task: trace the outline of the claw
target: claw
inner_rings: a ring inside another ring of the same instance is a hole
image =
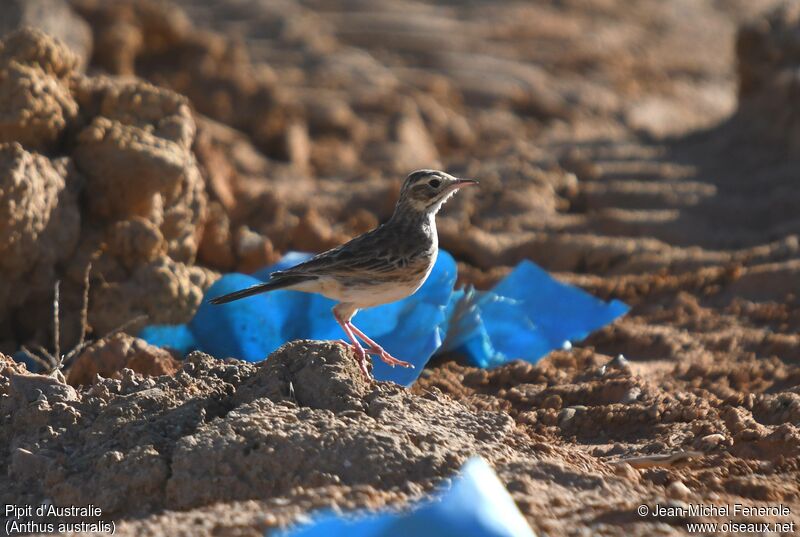
[[[367,380],[372,380],[372,377],[367,367],[367,357],[366,353],[364,349],[360,347],[354,347],[353,349],[360,369],[362,373]]]
[[[407,368],[414,368],[413,364],[395,358],[383,349],[379,347],[376,349],[370,349],[373,353],[378,355],[380,359],[392,367],[399,366]]]

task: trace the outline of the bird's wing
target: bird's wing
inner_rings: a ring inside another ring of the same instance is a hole
[[[357,237],[342,245],[317,255],[311,259],[287,270],[276,273],[272,276],[281,276],[289,274],[303,274],[313,276],[362,275],[373,275],[378,276],[392,273],[405,267],[411,262],[412,251],[407,252],[397,247],[397,241],[386,235],[386,229],[378,228]]]

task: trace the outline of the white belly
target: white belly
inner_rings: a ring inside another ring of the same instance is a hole
[[[359,287],[351,288],[331,294],[321,293],[330,298],[343,302],[351,303],[359,309],[364,309],[400,300],[412,294],[417,290],[418,286],[413,286],[405,285],[394,282],[366,287]]]
[[[435,263],[438,253],[438,238],[436,230],[435,216],[432,212],[429,216],[429,225],[432,231],[431,257],[426,260],[427,264],[420,276],[410,281],[401,279],[370,285],[349,285],[345,287],[337,278],[321,276],[316,280],[302,283],[290,288],[296,290],[317,293],[342,303],[348,303],[359,309],[368,308],[400,300],[416,292],[426,281]],[[411,273],[420,274],[420,267],[407,267]]]
[[[307,292],[317,293],[339,302],[352,304],[359,309],[369,308],[403,299],[417,291],[423,284],[429,275],[435,262],[435,256],[420,279],[412,281],[391,281],[368,285],[349,285],[345,287],[340,280],[330,277],[321,277],[316,280],[302,283],[291,287],[291,289]]]

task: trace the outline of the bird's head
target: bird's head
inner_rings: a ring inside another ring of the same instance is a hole
[[[460,188],[470,185],[477,185],[478,181],[470,179],[460,179],[441,171],[433,170],[418,170],[408,175],[402,186],[398,203],[398,208],[402,207],[420,213],[436,213],[447,200]]]

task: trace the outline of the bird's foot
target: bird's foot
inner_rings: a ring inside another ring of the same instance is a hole
[[[384,362],[392,367],[399,366],[407,368],[414,368],[414,365],[408,362],[403,361],[396,358],[379,346],[375,347],[371,347],[365,351],[368,353],[376,355]]]
[[[393,367],[398,365],[402,367],[413,368],[413,364],[403,361],[397,359],[392,356],[377,343],[371,339],[363,332],[356,327],[350,322],[339,321],[343,328],[348,335],[353,334],[351,338],[356,346],[361,347],[355,336],[359,336],[367,345],[368,349],[363,352],[376,355],[384,362]]]
[[[336,341],[341,345],[352,350],[361,371],[366,380],[370,381],[374,380],[367,367],[367,356],[368,352],[362,347],[359,345],[354,345],[341,339]]]

